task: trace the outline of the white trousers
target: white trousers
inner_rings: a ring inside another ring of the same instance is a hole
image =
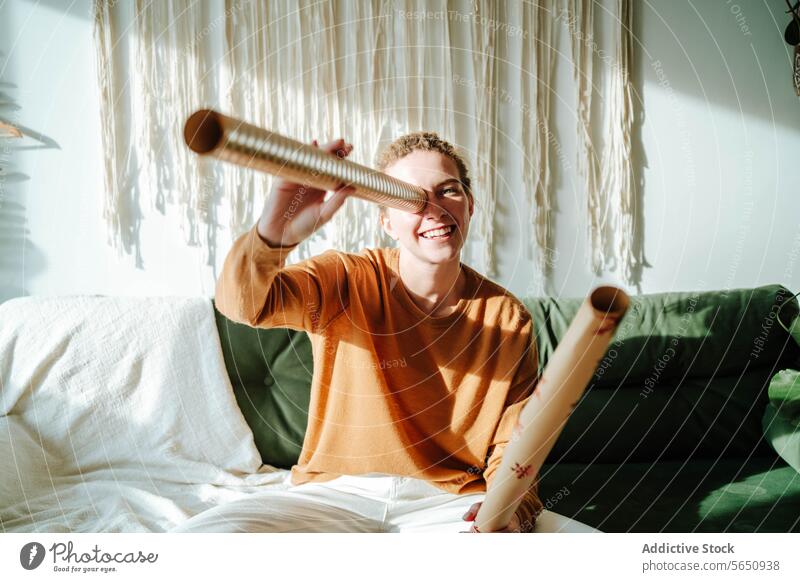
[[[421,479],[376,473],[354,476],[342,476],[326,482],[292,485],[290,478],[291,472],[287,470],[282,486],[219,505],[190,518],[172,531],[177,532],[273,532],[277,533],[300,532],[346,532],[455,533],[469,530],[470,523],[462,519],[471,505],[484,499],[485,493],[459,495],[448,493]],[[546,510],[537,518],[535,533],[563,532],[570,534],[600,531],[567,517]]]

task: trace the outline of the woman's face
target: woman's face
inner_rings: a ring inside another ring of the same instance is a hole
[[[469,224],[473,211],[473,202],[460,183],[458,169],[454,161],[439,152],[417,150],[386,167],[385,173],[399,179],[421,187],[428,194],[428,202],[423,210],[417,214],[388,207],[380,219],[385,232],[397,241],[401,247],[422,261],[434,264],[460,260],[460,252],[467,238]],[[443,236],[433,237],[422,234],[443,226],[449,231]]]

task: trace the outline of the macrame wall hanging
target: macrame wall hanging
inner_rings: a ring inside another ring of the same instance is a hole
[[[439,18],[426,23],[402,14],[420,14],[432,7],[421,0],[331,3],[308,0],[299,3],[226,0],[223,8],[191,0],[135,1],[131,15],[111,2],[95,2],[96,59],[101,97],[105,190],[103,215],[108,227],[108,241],[119,253],[137,251],[137,264],[142,264],[134,234],[143,216],[126,208],[139,204],[164,213],[168,205],[177,205],[186,242],[204,248],[208,264],[213,264],[218,219],[216,209],[224,202],[232,238],[251,227],[271,186],[272,178],[227,165],[212,165],[187,153],[181,139],[182,121],[201,106],[217,106],[232,115],[301,140],[342,136],[358,145],[351,159],[371,166],[382,141],[413,130],[429,129],[454,142],[449,19]],[[346,251],[392,244],[379,225],[376,205],[350,198],[331,224],[298,247],[294,259],[308,258],[313,242],[333,235],[327,245]],[[126,18],[132,19],[130,64],[122,35],[117,34]],[[130,89],[128,97],[114,73],[130,66]],[[441,13],[447,14],[447,3],[441,2]]]
[[[475,92],[475,134],[476,138],[474,171],[477,183],[484,186],[481,192],[480,205],[482,212],[475,214],[478,218],[478,233],[483,243],[484,272],[491,277],[496,274],[494,239],[495,226],[494,221],[497,198],[497,145],[496,140],[498,99],[494,90],[497,86],[497,78],[495,65],[496,33],[492,27],[486,26],[481,22],[498,21],[499,3],[489,0],[482,0],[472,4],[477,18],[473,21],[472,49],[473,79],[480,80],[482,89]]]
[[[522,242],[532,241],[540,285],[550,276],[554,259],[555,194],[551,178],[553,92],[558,8],[565,6],[583,31],[592,30],[593,0],[543,0],[514,7],[491,0],[395,0],[270,2],[227,0],[224,4],[182,0],[136,0],[132,3],[95,2],[95,34],[105,182],[103,209],[110,244],[120,253],[135,254],[138,266],[142,263],[138,233],[145,210],[178,209],[185,242],[203,248],[208,265],[216,265],[216,237],[223,228],[234,238],[252,226],[271,187],[272,177],[191,156],[181,138],[182,122],[197,108],[210,107],[306,142],[342,136],[357,145],[351,159],[371,166],[380,147],[405,132],[428,129],[459,145],[470,161],[475,197],[474,225],[462,258],[490,276],[496,275],[497,200],[502,162],[497,143],[509,132],[499,126],[501,68],[523,77],[514,109],[522,135],[523,181],[530,198],[531,237],[522,232]],[[611,73],[607,136],[600,173],[591,139],[592,54],[573,39],[572,47],[578,91],[578,136],[580,168],[587,192],[593,270],[607,269],[612,258],[627,278],[636,271],[636,257],[631,240],[636,209],[630,155],[631,100],[629,70],[631,59],[630,0],[607,0],[616,3],[620,18],[616,68]],[[289,261],[308,258],[317,242],[347,252],[394,243],[381,231],[376,205],[350,198],[331,223],[297,248]],[[512,37],[510,24],[517,24],[522,36],[514,64],[500,58],[497,44]],[[457,109],[466,92],[469,106]],[[609,258],[603,249],[610,244],[615,254]],[[472,122],[456,124],[456,115]]]
[[[96,50],[96,70],[99,94],[101,143],[104,162],[103,172],[104,184],[104,196],[102,202],[102,216],[107,228],[107,243],[113,247],[121,254],[123,247],[130,252],[130,232],[126,227],[129,223],[120,200],[121,189],[119,185],[122,172],[119,165],[125,161],[120,159],[120,150],[115,142],[117,126],[115,116],[117,105],[115,97],[119,92],[114,72],[112,48],[116,45],[115,22],[110,16],[111,8],[105,3],[97,2],[95,6],[94,39]]]
[[[608,270],[617,270],[621,279],[629,285],[639,285],[644,262],[640,243],[637,239],[637,196],[632,157],[631,135],[634,117],[632,94],[631,69],[633,65],[633,40],[631,0],[615,0],[612,20],[614,24],[614,44],[613,59],[606,71],[609,87],[607,97],[603,100],[605,122],[603,134],[606,143],[593,139],[592,98],[596,89],[593,71],[594,50],[596,46],[594,11],[596,0],[567,0],[568,17],[567,22],[570,33],[574,77],[577,97],[578,171],[586,193],[590,268],[597,276]],[[599,149],[602,153],[602,162],[597,154]]]
[[[522,94],[525,111],[532,112],[523,122],[522,129],[523,151],[525,167],[532,170],[523,172],[524,183],[530,196],[530,222],[534,240],[536,273],[534,279],[536,294],[544,293],[544,286],[551,273],[555,248],[553,223],[554,205],[551,177],[550,155],[553,132],[551,125],[551,97],[555,90],[553,86],[553,73],[557,49],[554,28],[557,2],[525,2],[523,6],[524,27],[527,32],[523,49],[523,65]]]
[[[599,273],[603,264],[603,243],[601,222],[606,218],[600,196],[599,162],[595,149],[592,127],[592,99],[594,91],[593,60],[593,52],[591,42],[594,37],[594,0],[567,0],[568,14],[567,24],[570,34],[574,79],[577,96],[576,110],[577,124],[577,165],[579,177],[582,180],[587,202],[588,222],[589,262],[593,272]]]
[[[608,207],[606,214],[609,218],[605,223],[601,232],[606,248],[611,247],[611,253],[596,253],[600,258],[594,270],[606,269],[608,261],[601,259],[613,257],[616,264],[612,267],[619,272],[622,280],[629,284],[638,284],[643,263],[642,247],[637,240],[637,196],[632,155],[632,130],[634,118],[634,110],[632,96],[633,89],[630,76],[633,64],[633,42],[631,0],[616,0],[616,9],[618,31],[615,47],[615,66],[611,67],[606,131],[607,140],[602,159],[602,200]]]

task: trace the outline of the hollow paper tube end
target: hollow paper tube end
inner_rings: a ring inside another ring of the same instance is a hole
[[[199,154],[208,154],[217,148],[221,141],[224,134],[221,115],[211,110],[203,109],[196,112],[190,116],[186,122],[184,129],[184,138],[187,145],[191,150]]]
[[[595,310],[610,315],[622,315],[627,311],[630,301],[629,297],[623,290],[613,286],[601,286],[594,290],[590,296],[590,303]]]

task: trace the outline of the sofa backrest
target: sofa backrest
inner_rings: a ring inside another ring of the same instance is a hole
[[[782,367],[797,367],[800,349],[776,319],[779,307],[781,320],[788,325],[798,314],[798,305],[791,292],[778,284],[749,289],[651,294],[632,297],[631,305],[591,382],[550,455],[551,462],[609,462],[679,460],[695,458],[774,456],[774,451],[764,439],[761,420],[768,401],[767,391],[771,377]],[[540,360],[543,368],[579,307],[581,299],[558,300],[545,298],[525,301],[537,326]]]
[[[593,379],[593,384],[599,387],[642,384],[653,379],[655,370],[658,382],[671,382],[687,378],[704,378],[736,375],[746,370],[778,362],[785,363],[797,358],[798,347],[778,323],[776,314],[783,303],[792,298],[793,293],[781,285],[770,285],[756,288],[721,291],[661,293],[631,297],[631,305]],[[532,298],[524,300],[536,324],[540,363],[543,368],[578,310],[583,299]],[[798,312],[798,301],[792,300],[780,310],[781,321],[790,323]]]
[[[800,349],[775,319],[778,307],[790,300],[780,311],[781,320],[788,322],[799,313],[797,302],[785,287],[772,285],[753,289],[657,294],[634,296],[630,308],[586,392],[549,457],[548,462],[615,462],[672,459],[762,456],[775,455],[761,437],[761,418],[767,403],[766,389],[771,376],[781,368],[800,363]],[[297,461],[305,433],[313,364],[309,339],[305,333],[287,329],[257,329],[232,322],[216,311],[218,327],[225,360],[237,400],[254,434],[256,444],[265,463],[287,469]],[[578,309],[583,299],[524,298],[537,330],[537,346],[542,370]]]

